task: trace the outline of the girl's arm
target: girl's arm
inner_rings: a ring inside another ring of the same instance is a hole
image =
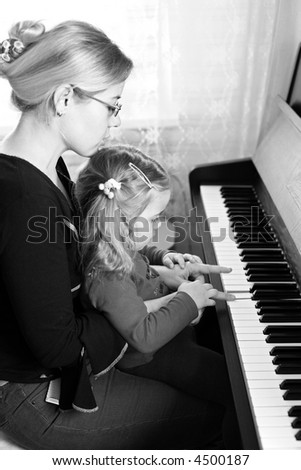
[[[101,311],[128,343],[140,352],[147,353],[156,351],[167,343],[195,319],[198,315],[198,309],[193,299],[185,292],[173,293],[168,302],[155,311],[148,312],[147,308],[142,298],[137,295],[137,290],[133,281],[129,278],[121,280],[119,279],[105,279],[101,280],[96,277],[91,283],[88,292],[89,297],[92,304],[97,310]]]
[[[175,292],[173,293],[172,293],[162,297],[144,301],[145,307],[146,305],[147,311],[148,313],[153,312],[155,312],[161,308],[166,306],[171,299],[176,295],[176,292]]]

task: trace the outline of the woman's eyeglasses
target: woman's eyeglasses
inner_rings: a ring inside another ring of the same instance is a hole
[[[122,104],[119,104],[118,102],[114,105],[113,105],[93,96],[88,93],[84,92],[80,89],[76,89],[79,93],[80,94],[96,101],[106,106],[112,116],[117,117],[118,114],[122,107]]]

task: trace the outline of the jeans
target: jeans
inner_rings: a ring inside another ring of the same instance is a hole
[[[56,406],[45,401],[48,383],[33,384],[9,383],[0,388],[0,428],[17,444],[26,449],[184,449],[216,449],[223,448],[220,433],[223,409],[215,404],[184,393],[166,384],[150,379],[128,374],[114,368],[105,375],[93,381],[93,390],[99,407],[98,411],[91,413],[83,413],[73,410],[61,413]]]
[[[163,347],[156,352],[152,361],[142,365],[125,370],[136,376],[147,378],[165,383],[185,393],[203,400],[208,400],[223,407],[225,413],[223,421],[223,439],[227,449],[241,449],[242,446],[231,388],[226,363],[223,355],[207,347],[203,347],[197,342],[194,328],[187,327]]]

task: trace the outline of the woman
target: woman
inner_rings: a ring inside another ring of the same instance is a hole
[[[30,449],[145,449],[218,448],[223,409],[186,395],[162,383],[126,374],[112,367],[122,356],[127,346],[119,334],[95,311],[84,312],[80,304],[78,293],[80,281],[77,259],[76,222],[77,210],[72,197],[72,187],[67,170],[60,155],[68,149],[86,157],[93,155],[109,135],[110,128],[120,125],[119,102],[125,82],[132,69],[132,63],[103,32],[86,23],[75,21],[65,22],[46,32],[42,24],[27,21],[13,25],[8,39],[1,43],[0,75],[9,81],[12,88],[12,100],[22,114],[18,125],[2,142],[0,150],[0,208],[1,214],[0,237],[0,311],[1,318],[0,341],[0,427],[20,446]],[[49,384],[57,377],[62,379],[60,407],[46,401]],[[100,377],[93,381],[93,393],[86,388],[89,369]],[[87,403],[77,402],[77,396],[87,397]],[[85,359],[90,359],[88,372]],[[96,403],[90,406],[92,396]]]

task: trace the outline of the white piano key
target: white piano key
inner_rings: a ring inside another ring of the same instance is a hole
[[[260,437],[265,438],[269,438],[278,437],[285,438],[294,437],[297,431],[297,430],[290,427],[260,427],[260,432],[259,430]]]
[[[279,380],[276,374],[275,375],[275,379],[271,379],[253,380],[248,380],[248,381],[247,385],[250,390],[255,389],[265,389],[273,387],[274,388],[278,388],[279,384]],[[244,363],[246,362],[244,357]],[[281,391],[284,392],[284,391],[285,390]]]
[[[245,348],[244,344],[240,349],[242,351],[242,355],[243,359],[245,357],[255,356],[259,354],[260,354],[260,357],[270,358],[272,361],[273,355],[272,357],[269,353],[270,349],[268,346],[266,349],[262,348],[249,348],[246,346]],[[266,352],[266,354],[263,353]]]
[[[269,397],[251,396],[252,404],[253,402],[254,407],[272,407],[283,406],[283,401],[284,401],[282,397]],[[300,401],[299,401],[294,400],[290,401],[291,406],[295,406],[300,405]]]
[[[236,309],[240,310],[246,308],[250,308],[256,310],[255,303],[253,300],[249,299],[244,299],[246,300],[237,300],[232,302],[231,305],[231,309],[235,310]]]
[[[271,345],[265,342],[265,341],[261,339],[257,341],[251,341],[247,340],[243,341],[242,340],[238,342],[238,345],[240,349],[242,352],[243,353],[245,349],[252,349],[250,348],[259,349],[264,349],[268,354],[271,349]]]
[[[246,335],[253,334],[251,335],[258,334],[260,339],[263,335],[263,331],[265,327],[258,322],[258,324],[256,325],[249,326],[245,326],[239,327],[238,325],[235,329],[238,338],[242,338],[245,336],[242,336],[248,334]]]
[[[254,318],[257,314],[251,311],[252,312],[245,311],[247,312],[242,312],[242,314],[236,315],[237,314],[232,314],[231,318],[232,318],[234,324],[238,323],[236,322],[241,322],[241,324],[255,321]]]
[[[292,418],[290,419],[286,416],[260,416],[258,417],[257,418],[257,422],[259,426],[266,427],[291,427],[291,424],[293,420]]]
[[[242,333],[238,335],[237,334],[238,341],[253,341],[262,340],[264,335],[260,333]]]
[[[241,317],[238,317],[232,316],[232,319],[236,329],[242,327],[247,328],[256,327],[259,325],[261,325],[258,320],[259,319],[254,318],[254,316],[250,315],[247,316],[250,318],[248,318],[241,319]]]
[[[275,370],[277,366],[272,363],[273,362],[255,363],[250,363],[243,361],[245,371],[250,372],[254,372],[259,371],[257,372],[265,371],[269,372],[271,371],[275,373]]]
[[[242,293],[239,292],[235,293],[235,294],[237,298],[237,300],[241,299],[246,300],[251,299],[251,293]]]
[[[283,392],[281,389],[277,388],[264,388],[262,389],[252,389],[250,392],[251,397],[255,399],[267,398],[268,397],[277,399],[281,400],[280,401],[281,406],[283,402]]]
[[[286,379],[296,379],[298,374],[276,374],[275,372],[271,371],[246,371],[245,369],[245,374],[248,379],[251,380],[257,380],[271,379],[275,378],[275,376],[279,378],[279,383]]]
[[[281,437],[279,438],[271,437],[273,438],[267,437],[269,438],[262,437],[261,440],[262,446],[264,450],[297,450],[301,449],[301,442],[291,438],[285,438]]]
[[[253,408],[253,411],[256,417],[256,419],[262,417],[286,417],[288,420],[291,419],[288,415],[289,409],[292,407],[288,405],[286,407],[285,403],[283,406],[268,406],[264,407],[258,406]]]

